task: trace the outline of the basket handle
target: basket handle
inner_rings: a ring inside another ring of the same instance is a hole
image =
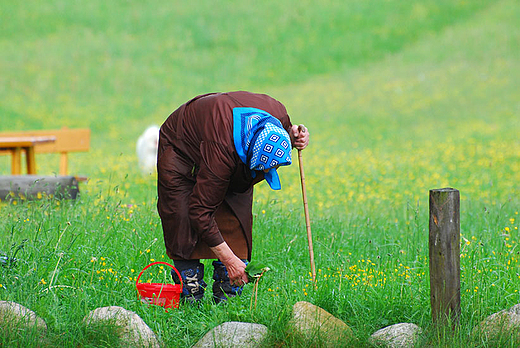
[[[148,265],[141,271],[136,280],[136,287],[138,283],[141,276],[145,270],[152,266],[157,264],[161,264],[166,265],[172,268],[177,274],[180,281],[181,289],[183,286],[183,282],[180,274],[178,270],[172,265],[166,262],[158,261],[157,261]]]

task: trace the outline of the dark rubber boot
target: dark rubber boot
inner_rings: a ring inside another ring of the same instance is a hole
[[[231,297],[234,297],[241,294],[244,286],[231,285],[227,270],[223,263],[220,261],[214,261],[212,264],[214,268],[213,278],[214,282],[212,287],[213,293],[213,298],[216,304],[221,302],[226,301]],[[242,260],[247,266],[248,260]]]
[[[183,283],[183,290],[181,294],[181,302],[187,302],[194,303],[202,300],[206,286],[208,285],[203,281],[204,273],[204,265],[197,260],[182,260],[180,261],[174,261],[175,266],[181,275]],[[171,274],[175,283],[180,283],[180,282],[176,273],[172,268]]]

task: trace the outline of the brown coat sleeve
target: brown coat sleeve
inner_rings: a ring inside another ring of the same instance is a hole
[[[212,247],[220,244],[224,241],[220,233],[214,218],[214,214],[217,208],[225,198],[231,178],[236,166],[233,157],[225,147],[218,143],[203,141],[200,146],[201,152],[201,160],[196,182],[190,201],[190,211],[189,216],[191,221],[191,225],[194,230],[208,246]]]

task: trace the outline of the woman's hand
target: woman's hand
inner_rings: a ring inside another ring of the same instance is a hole
[[[242,260],[235,256],[235,258],[227,263],[222,261],[226,267],[231,284],[241,286],[248,283],[248,279],[247,275],[245,271],[246,266]]]
[[[291,127],[290,134],[292,145],[299,150],[303,150],[304,148],[308,146],[309,140],[309,133],[307,128],[302,124],[298,125],[294,125]]]
[[[246,266],[243,261],[238,258],[229,247],[226,242],[224,242],[214,247],[210,247],[210,248],[226,267],[231,284],[241,286],[248,283],[248,279],[247,275],[245,271]]]

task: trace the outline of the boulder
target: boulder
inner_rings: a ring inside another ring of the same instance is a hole
[[[348,325],[323,309],[310,303],[305,301],[301,301],[296,303],[293,307],[293,315],[288,324],[289,333],[295,334],[307,340],[317,341],[326,346],[335,346],[344,344],[354,338],[352,330]]]
[[[481,334],[492,340],[497,338],[502,335],[506,335],[509,336],[514,335],[516,339],[520,340],[520,304],[517,304],[509,309],[500,311],[489,316],[474,329],[473,333],[477,335]]]
[[[108,323],[118,328],[115,333],[123,342],[132,347],[144,347],[159,348],[159,342],[155,334],[147,324],[134,312],[130,311],[118,306],[110,306],[95,309],[85,316],[84,321],[87,325]]]
[[[249,348],[260,347],[263,341],[267,337],[268,330],[266,326],[259,324],[240,322],[225,322],[206,333],[192,348],[225,348],[230,347],[241,348],[239,347]]]
[[[372,335],[369,339],[369,343],[373,345],[391,348],[411,348],[415,346],[418,337],[422,331],[420,327],[412,323],[401,323],[392,325],[379,330]]]
[[[47,326],[44,320],[39,317],[31,310],[15,302],[7,301],[0,301],[0,325],[4,327],[8,327],[13,330],[20,329],[20,330],[31,329],[36,329],[39,333],[41,337],[45,336],[47,331]]]

